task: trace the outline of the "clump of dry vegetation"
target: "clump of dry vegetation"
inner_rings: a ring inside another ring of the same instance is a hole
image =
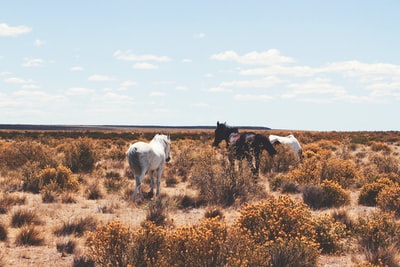
[[[246,161],[229,163],[226,147],[212,148],[213,131],[177,131],[171,133],[172,144],[171,151],[172,161],[165,166],[160,199],[147,197],[142,203],[133,203],[131,199],[134,183],[124,153],[131,142],[150,140],[155,133],[149,130],[132,133],[124,131],[0,132],[0,252],[0,264],[7,265],[12,262],[32,264],[35,257],[29,255],[29,247],[40,248],[41,253],[58,253],[51,256],[52,262],[41,262],[51,257],[43,257],[33,263],[40,265],[57,264],[57,259],[66,260],[73,266],[215,266],[322,266],[321,258],[347,257],[347,265],[374,266],[398,266],[400,262],[398,219],[400,215],[400,135],[395,132],[315,132],[301,131],[293,133],[303,145],[303,160],[299,162],[288,147],[280,146],[277,154],[272,160],[265,152],[261,158],[260,179],[256,185]],[[27,249],[25,255],[20,259],[14,248]],[[142,185],[145,192],[150,187],[147,178]],[[273,134],[288,135],[286,131],[274,131]]]

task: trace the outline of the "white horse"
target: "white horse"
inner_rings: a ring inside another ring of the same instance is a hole
[[[126,153],[129,163],[130,167],[133,172],[136,182],[135,189],[132,197],[134,202],[135,201],[138,190],[142,201],[144,197],[142,192],[141,185],[143,180],[146,173],[148,172],[151,180],[151,191],[149,192],[150,196],[153,196],[154,182],[153,177],[153,173],[157,170],[157,187],[156,196],[159,197],[160,191],[160,184],[163,168],[164,163],[170,161],[170,149],[171,141],[169,136],[165,135],[156,134],[153,139],[149,143],[141,142],[136,142],[130,146]]]
[[[269,139],[272,144],[283,144],[290,145],[298,160],[300,161],[302,157],[302,148],[300,144],[296,138],[292,135],[291,134],[285,137],[274,135],[269,135]]]

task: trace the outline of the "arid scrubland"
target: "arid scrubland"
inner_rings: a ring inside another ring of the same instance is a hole
[[[139,203],[131,200],[134,187],[134,181],[124,153],[132,142],[150,140],[157,131],[148,129],[131,131],[0,131],[0,266],[268,266],[400,266],[400,132],[322,132],[292,131],[303,146],[303,159],[299,164],[289,148],[278,146],[278,153],[272,160],[265,151],[262,155],[260,177],[256,185],[245,161],[236,163],[233,169],[229,163],[225,143],[214,149],[211,145],[214,137],[211,130],[171,130],[171,162],[165,165],[161,186],[161,199],[147,198]],[[290,132],[270,130],[259,133],[285,135]],[[147,176],[143,188],[147,192],[149,187]]]

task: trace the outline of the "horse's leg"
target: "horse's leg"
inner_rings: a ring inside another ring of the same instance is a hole
[[[145,173],[146,172],[142,172],[142,173],[139,174],[141,175],[135,175],[136,179],[136,183],[133,195],[132,198],[134,202],[136,199],[137,193],[139,192],[141,200],[143,200],[144,197],[143,196],[141,187],[141,183],[144,177]]]
[[[254,176],[255,182],[256,184],[259,176],[260,157],[260,153],[259,151],[255,151],[254,155],[255,159],[255,169],[253,174],[256,176]]]
[[[149,170],[150,182],[150,190],[148,194],[148,197],[151,198],[153,197],[154,193],[154,172],[152,169],[150,172]]]
[[[156,195],[158,199],[160,196],[160,186],[161,178],[163,170],[163,166],[162,165],[158,168],[157,175],[157,184]]]

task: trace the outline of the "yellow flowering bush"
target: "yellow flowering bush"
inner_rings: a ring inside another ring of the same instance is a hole
[[[333,218],[329,215],[325,214],[318,217],[314,218],[314,222],[316,231],[316,240],[319,244],[321,249],[322,249],[322,253],[334,253],[342,249],[342,244],[341,242],[347,234],[346,227],[343,223],[339,222],[335,222]]]
[[[379,178],[377,181],[365,184],[361,187],[358,199],[358,203],[362,205],[369,206],[376,206],[377,204],[377,197],[378,195],[384,188],[390,186],[388,187],[394,186],[394,182],[388,178],[382,177],[384,178]]]
[[[163,251],[163,258],[161,262],[161,266],[224,266],[225,261],[224,246],[227,235],[227,230],[226,225],[217,218],[211,218],[203,220],[200,225],[180,227],[169,233],[166,240],[166,245]]]
[[[24,188],[29,191],[38,192],[44,188],[50,189],[54,191],[70,190],[75,191],[79,189],[79,183],[77,179],[69,168],[62,165],[59,165],[57,168],[47,167],[43,169],[36,175],[34,175],[24,181]]]
[[[394,185],[384,187],[378,194],[377,197],[377,205],[384,211],[390,212],[394,212],[397,217],[400,217],[400,185],[396,183],[392,184]]]
[[[130,257],[130,246],[132,243],[133,236],[129,228],[125,226],[118,221],[113,221],[105,225],[97,228],[96,232],[90,232],[88,236],[87,241],[88,256],[96,262],[102,266],[117,266],[121,267],[129,265]]]
[[[330,158],[322,163],[321,174],[321,180],[330,180],[335,181],[340,184],[344,188],[348,188],[355,183],[360,180],[360,174],[354,162],[350,160],[345,160],[338,158]]]
[[[279,198],[271,197],[266,201],[246,206],[242,211],[237,223],[240,229],[242,229],[250,234],[256,242],[262,244],[268,241],[282,239],[301,238],[305,237],[313,241],[315,237],[315,232],[311,218],[311,212],[304,203],[295,201],[289,196],[280,196]]]

